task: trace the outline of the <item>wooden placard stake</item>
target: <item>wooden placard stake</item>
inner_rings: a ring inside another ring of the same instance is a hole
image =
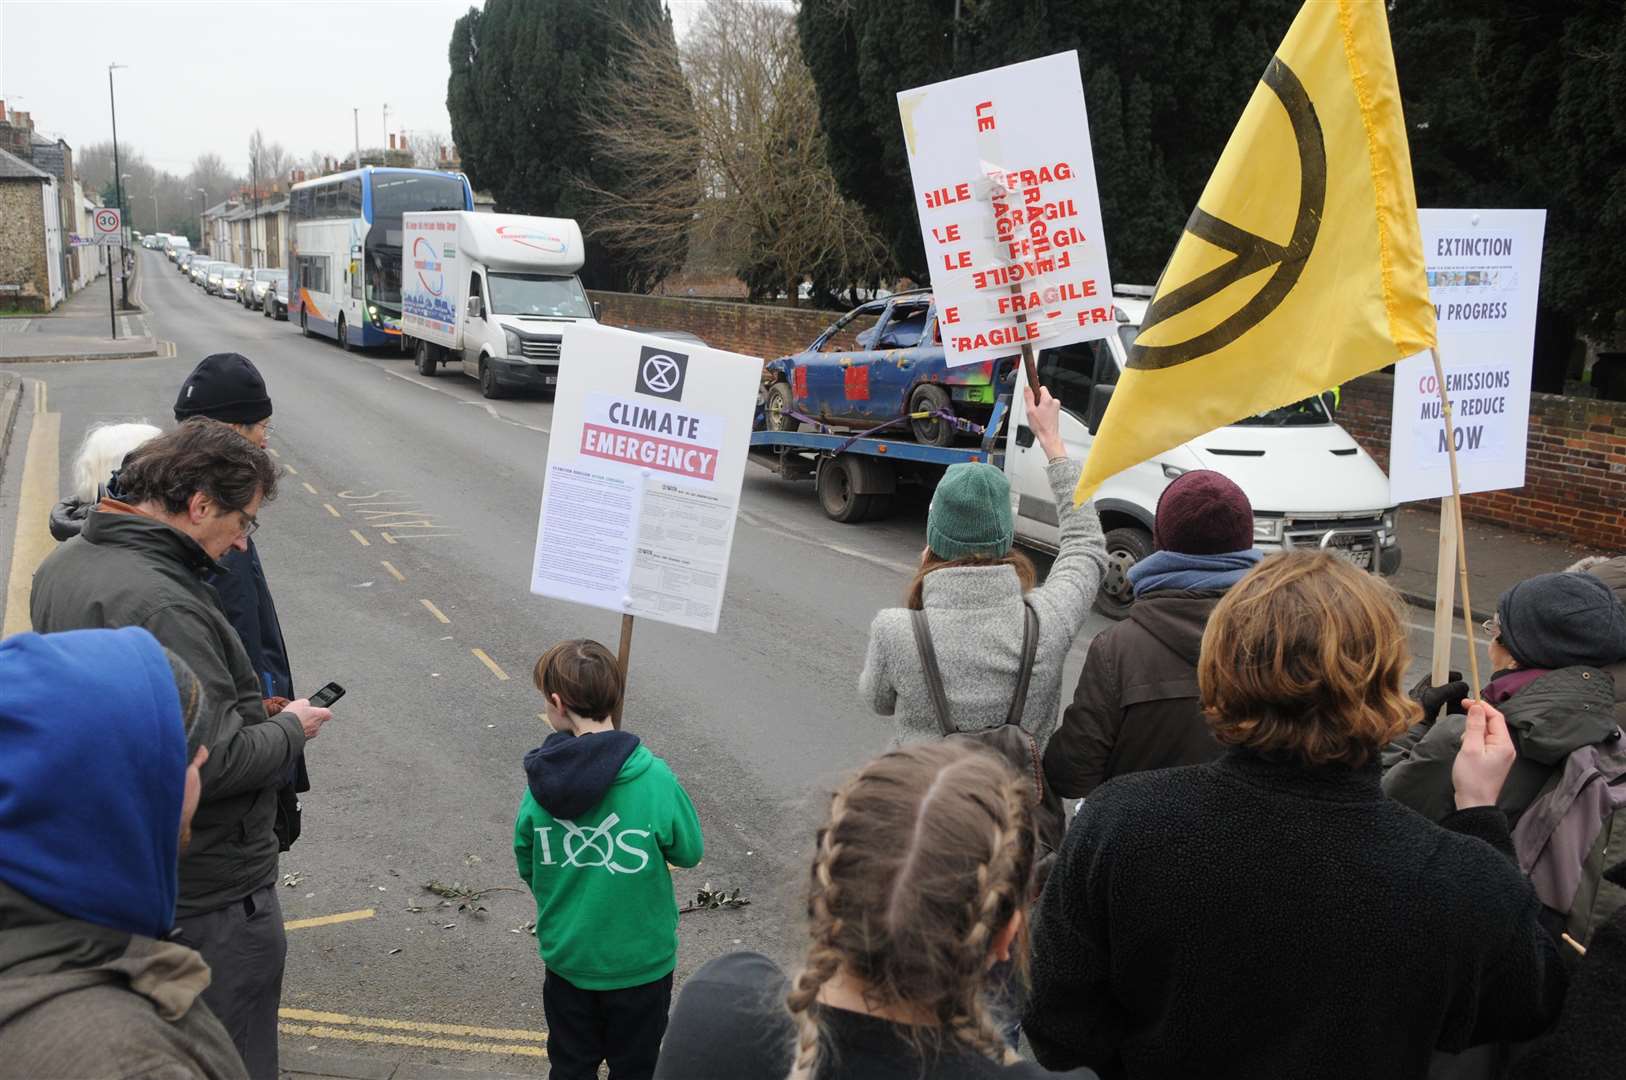
[[[1471,681],[1470,686],[1471,694],[1477,696],[1482,690],[1472,614],[1465,540],[1460,495],[1460,481],[1456,451],[1452,408],[1448,395],[1442,361],[1437,347],[1431,347],[1430,352],[1434,367],[1441,404],[1452,486],[1452,494],[1448,500],[1441,500],[1442,540],[1445,532],[1444,518],[1449,513],[1453,519],[1456,542],[1455,560],[1459,570],[1462,595],[1462,610],[1468,649]],[[1436,596],[1436,627],[1440,624],[1439,613],[1441,595]],[[1448,595],[1445,599],[1446,610],[1451,607]],[[1437,636],[1435,656],[1439,656]],[[1449,640],[1447,636],[1447,655],[1449,655]]]
[[[635,616],[623,613],[617,653],[617,664],[623,683],[623,692],[622,701],[617,707],[612,717],[613,725],[618,731],[621,726],[630,658],[630,653]]]
[[[1449,681],[1455,600],[1455,574],[1457,550],[1457,520],[1454,496],[1446,496],[1441,503],[1436,582],[1436,603],[1434,615],[1431,681],[1434,686],[1442,686]]]

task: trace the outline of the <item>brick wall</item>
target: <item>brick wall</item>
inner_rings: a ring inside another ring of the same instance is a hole
[[[1469,495],[1463,500],[1466,515],[1617,553],[1626,549],[1626,404],[1537,393],[1532,396],[1526,485],[1520,489]],[[592,298],[604,304],[603,321],[615,326],[687,330],[716,347],[771,359],[802,349],[840,315],[833,312],[594,291]],[[1382,466],[1387,468],[1393,376],[1379,373],[1344,384],[1339,421]]]
[[[594,291],[589,296],[603,304],[603,322],[614,326],[689,331],[716,348],[772,359],[803,349],[839,317],[841,313],[729,302],[702,301],[694,299]]]
[[[1473,494],[1463,497],[1464,514],[1616,553],[1626,549],[1626,403],[1535,393],[1531,401],[1526,485],[1518,489]],[[1393,376],[1379,373],[1344,384],[1339,421],[1380,464],[1387,468],[1393,386]]]
[[[0,292],[0,306],[47,310],[49,291],[41,181],[9,180],[0,180],[0,285],[20,287],[16,292],[8,290]]]

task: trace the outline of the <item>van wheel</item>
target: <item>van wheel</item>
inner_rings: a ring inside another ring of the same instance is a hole
[[[946,447],[953,444],[957,430],[954,424],[935,415],[924,418],[911,419],[910,428],[917,442],[931,446]],[[946,410],[952,414],[952,407],[949,393],[937,384],[926,383],[918,386],[911,392],[907,409],[911,414],[924,412],[934,414]]]
[[[883,512],[890,507],[890,496],[874,494],[859,494],[855,492],[858,466],[849,455],[841,455],[821,462],[816,476],[816,490],[821,506],[828,517],[836,522],[857,524]]]
[[[434,377],[437,373],[438,364],[433,352],[433,347],[428,341],[420,340],[416,343],[415,358],[415,367],[419,374],[428,377]]]
[[[799,423],[791,414],[794,410],[794,395],[790,383],[783,381],[773,383],[767,394],[765,409],[765,426],[768,431],[791,432],[798,430]]]
[[[1150,533],[1138,526],[1125,526],[1108,530],[1105,536],[1107,569],[1094,603],[1095,610],[1109,618],[1119,620],[1127,617],[1133,602],[1133,590],[1127,574],[1136,563],[1150,555],[1156,549]]]
[[[482,358],[479,374],[479,385],[482,396],[488,399],[499,399],[505,396],[504,390],[498,383],[494,368]]]
[[[338,342],[342,350],[347,352],[351,351],[352,347],[348,335],[348,329],[345,316],[341,314],[338,321],[337,328]]]

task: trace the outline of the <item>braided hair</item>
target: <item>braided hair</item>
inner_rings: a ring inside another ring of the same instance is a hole
[[[959,740],[911,744],[881,756],[863,768],[832,797],[829,818],[818,833],[808,896],[810,946],[785,1001],[797,1029],[794,1062],[787,1080],[815,1080],[824,1037],[815,1005],[821,988],[841,971],[863,982],[870,1006],[903,1008],[932,1020],[906,1029],[922,1059],[941,1053],[976,1052],[998,1062],[1013,1061],[986,1003],[988,960],[998,934],[1024,906],[1035,860],[1035,838],[1023,782],[998,755]]]

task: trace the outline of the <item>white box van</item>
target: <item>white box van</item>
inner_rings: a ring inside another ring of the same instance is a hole
[[[449,364],[478,379],[483,397],[499,398],[516,389],[554,390],[561,350],[560,324],[595,319],[595,312],[576,273],[584,263],[584,244],[578,224],[574,220],[463,211],[404,213],[403,218],[401,348],[413,352],[418,372],[433,376],[441,364]]]
[[[1109,478],[1094,497],[1106,535],[1110,566],[1096,606],[1109,615],[1126,614],[1132,597],[1126,575],[1129,567],[1153,550],[1152,529],[1157,501],[1169,483],[1187,470],[1210,469],[1228,476],[1247,494],[1255,512],[1255,544],[1263,550],[1306,546],[1333,549],[1361,566],[1387,575],[1397,571],[1401,560],[1388,479],[1376,463],[1334,419],[1328,394],[1209,432]],[[1101,341],[1041,352],[1040,378],[1062,402],[1061,433],[1071,458],[1085,458],[1148,304],[1144,297],[1120,295],[1114,301],[1119,314],[1119,334]],[[1046,476],[1044,456],[1026,423],[1024,398],[1017,392],[1006,434],[1005,469],[1012,483],[1018,539],[1032,546],[1054,552],[1058,539],[1055,509]]]

